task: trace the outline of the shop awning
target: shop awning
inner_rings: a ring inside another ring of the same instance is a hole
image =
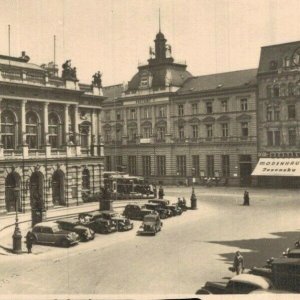
[[[300,176],[300,158],[260,158],[254,170],[251,175],[254,176]]]

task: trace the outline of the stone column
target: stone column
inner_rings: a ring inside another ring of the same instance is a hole
[[[65,120],[64,124],[65,126],[64,125],[65,133],[65,144],[68,145],[69,141],[69,106],[67,103],[64,108],[64,122]]]
[[[166,132],[167,130],[165,137],[166,135],[166,142],[169,143],[171,142],[171,121],[170,110],[170,106],[168,103],[166,107],[167,123],[167,128]]]
[[[123,145],[126,145],[127,143],[128,134],[127,127],[127,109],[125,108],[123,112],[124,125],[123,132],[124,134],[122,138],[123,138]]]
[[[46,155],[47,157],[51,156],[51,147],[49,143],[49,134],[48,129],[49,131],[48,116],[48,110],[49,102],[45,102],[44,105],[43,115],[44,119],[44,127],[45,145]]]
[[[139,139],[141,135],[141,116],[140,118],[141,107],[137,107],[137,134]]]
[[[26,104],[27,100],[22,100],[21,105],[21,127],[22,141],[23,153],[23,157],[26,158],[28,157],[28,146],[26,142]]]
[[[2,143],[2,139],[0,138],[0,158],[3,158],[4,156],[4,151]],[[4,99],[0,98],[0,119],[1,121],[2,113],[2,105],[1,107],[2,101]],[[1,137],[2,128],[1,127],[1,123],[0,125],[0,137]]]
[[[96,120],[95,111],[96,110],[92,109],[91,116],[91,150],[92,156],[97,156],[97,145],[96,136],[97,134],[95,120]]]
[[[155,135],[155,108],[157,107],[153,106],[152,107],[151,115],[152,127],[152,135]]]
[[[81,149],[79,135],[79,122],[78,109],[78,105],[75,105],[74,110],[74,130],[75,138],[76,150],[76,154],[77,156],[81,154]]]

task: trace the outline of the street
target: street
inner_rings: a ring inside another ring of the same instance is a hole
[[[242,207],[243,188],[216,188],[196,187],[195,191],[198,199],[198,210],[189,210],[182,215],[164,220],[162,231],[155,236],[136,236],[140,222],[135,221],[135,228],[129,232],[115,233],[108,235],[97,235],[94,241],[83,243],[69,249],[34,245],[32,255],[1,256],[0,294],[170,294],[193,294],[208,280],[220,281],[233,275],[228,269],[232,262],[234,252],[239,249],[244,257],[246,268],[262,265],[271,256],[277,257],[288,247],[292,246],[299,237],[300,222],[298,215],[299,190],[283,190],[249,189],[250,197],[250,207]],[[166,199],[185,195],[188,206],[190,202],[191,187],[165,187]],[[39,254],[39,247],[46,247],[47,251]]]

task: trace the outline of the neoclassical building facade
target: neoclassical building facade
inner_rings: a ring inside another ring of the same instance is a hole
[[[0,131],[1,135],[0,156],[0,214],[17,210],[23,212],[30,210],[34,206],[43,207],[49,209],[54,207],[78,205],[84,201],[82,196],[99,192],[102,183],[103,161],[103,146],[101,142],[101,106],[104,99],[102,92],[101,79],[95,73],[92,85],[82,84],[77,80],[76,69],[71,67],[70,61],[63,65],[63,75],[58,77],[58,67],[52,63],[40,66],[29,62],[29,57],[23,52],[21,57],[15,57],[0,55],[0,110],[1,122]]]

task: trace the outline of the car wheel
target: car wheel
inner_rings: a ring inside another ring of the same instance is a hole
[[[62,240],[61,245],[61,246],[65,248],[69,247],[69,243],[66,239]]]

